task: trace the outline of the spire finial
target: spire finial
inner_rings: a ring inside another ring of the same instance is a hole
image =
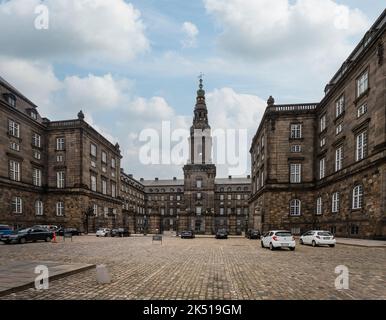
[[[203,87],[203,80],[204,74],[201,72],[198,78],[199,78],[199,81],[200,83],[199,87],[202,91]]]

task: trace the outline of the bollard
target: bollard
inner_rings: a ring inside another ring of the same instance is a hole
[[[98,284],[107,284],[111,283],[111,277],[107,269],[106,265],[98,265],[96,268],[96,275]]]

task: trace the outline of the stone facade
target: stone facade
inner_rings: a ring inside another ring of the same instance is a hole
[[[385,181],[386,145],[386,69],[383,56],[383,49],[385,45],[386,10],[325,88],[325,96],[320,103],[292,105],[276,105],[272,96],[268,101],[268,105],[251,147],[253,188],[250,203],[249,225],[263,231],[280,228],[290,229],[295,233],[302,233],[308,229],[319,228],[330,230],[338,236],[372,238],[386,238],[386,185]],[[301,126],[301,133],[293,132],[300,128],[291,126],[297,124]],[[294,168],[291,176],[291,164],[301,164]],[[269,148],[261,148],[264,139]],[[290,181],[298,173],[299,181]],[[262,183],[261,178],[262,172],[264,177]],[[260,159],[264,153],[264,160]]]

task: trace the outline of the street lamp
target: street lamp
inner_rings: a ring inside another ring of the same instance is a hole
[[[179,215],[177,212],[176,221],[176,235],[178,236],[179,235],[178,231],[179,227]]]

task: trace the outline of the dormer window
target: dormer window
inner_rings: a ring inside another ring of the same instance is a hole
[[[30,117],[35,120],[37,120],[37,112],[33,110],[31,110],[30,113]]]
[[[4,94],[4,98],[6,101],[10,106],[15,108],[16,106],[16,97],[12,94]]]

